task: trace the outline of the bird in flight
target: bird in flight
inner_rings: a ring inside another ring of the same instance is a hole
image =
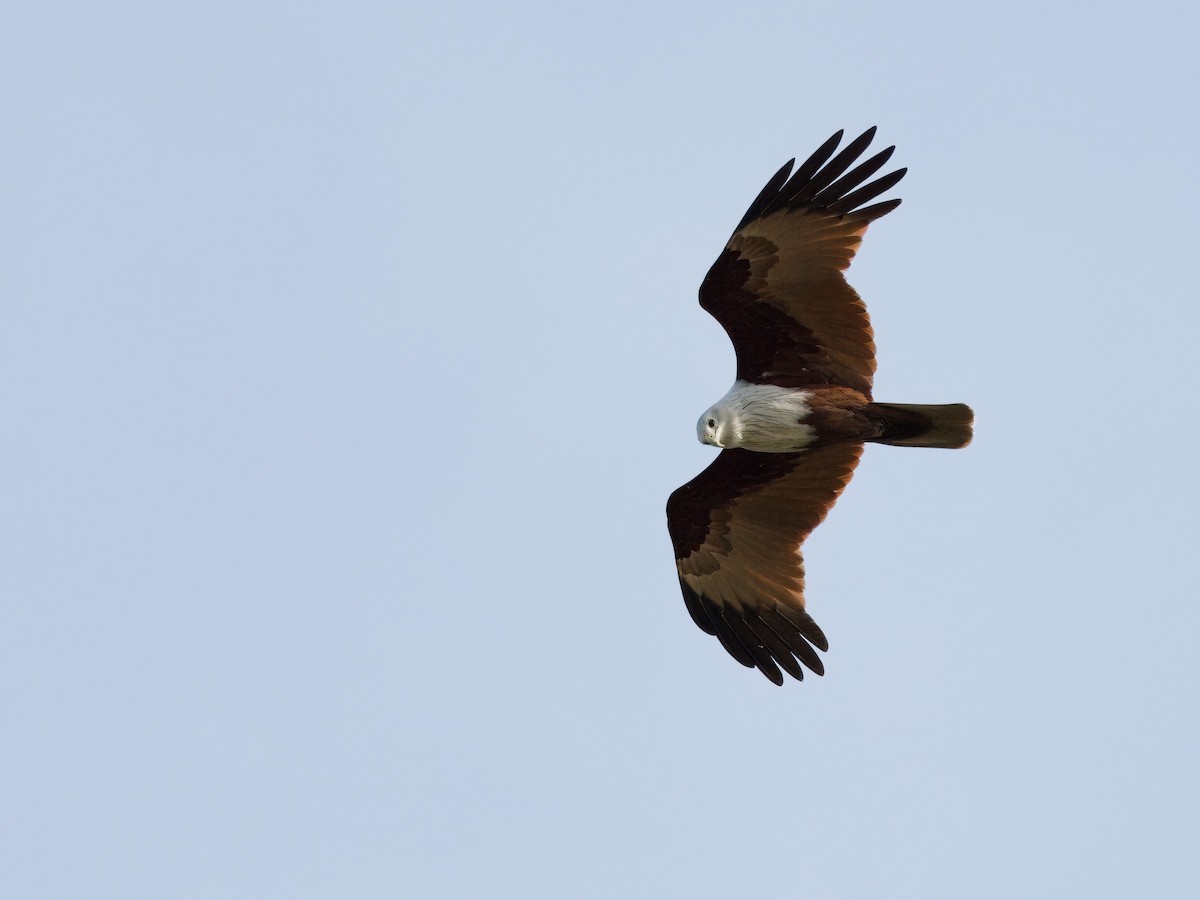
[[[728,393],[701,416],[697,424],[699,441],[722,449],[709,468],[669,496],[667,515],[683,597],[693,620],[744,666],[758,668],[772,683],[783,684],[783,672],[803,680],[804,667],[821,676],[825,668],[816,651],[829,649],[826,637],[805,609],[803,562],[799,546],[824,518],[850,480],[866,442],[915,447],[962,448],[972,439],[973,412],[965,404],[925,405],[873,402],[875,346],[866,306],[843,277],[870,223],[899,207],[900,199],[870,203],[902,180],[904,168],[869,181],[891,158],[893,146],[857,163],[876,133],[873,127],[838,151],[844,132],[833,135],[793,173],[794,159],[782,167],[756,197],[703,281],[699,302],[726,330],[736,350],[736,378]]]

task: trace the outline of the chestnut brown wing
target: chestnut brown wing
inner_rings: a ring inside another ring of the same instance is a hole
[[[824,668],[814,649],[828,650],[827,638],[805,610],[803,561],[798,547],[827,514],[850,479],[863,449],[860,444],[833,444],[793,454],[757,453],[740,449],[725,450],[699,476],[672,493],[667,505],[668,525],[675,551],[677,569],[686,606],[698,626],[718,638],[727,651],[745,666],[756,667],[776,685],[784,682],[780,668],[799,680],[804,677],[800,662],[820,675]]]
[[[737,377],[746,381],[790,386],[837,385],[851,387],[870,398],[875,364],[873,333],[865,305],[843,275],[858,248],[869,223],[898,207],[899,199],[863,206],[898,183],[907,170],[901,168],[873,181],[867,181],[889,160],[893,146],[854,166],[876,133],[873,127],[834,155],[843,133],[839,131],[791,175],[793,161],[781,168],[756,198],[700,286],[700,304],[720,322],[730,336],[737,354]]]

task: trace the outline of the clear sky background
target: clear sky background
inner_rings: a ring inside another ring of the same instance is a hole
[[[9,11],[2,38],[0,139],[0,893],[11,898],[1105,898],[1198,896],[1200,663],[1197,659],[1197,173],[1200,16],[1194,4],[724,3],[236,3],[27,4]],[[694,438],[695,418],[730,386],[734,358],[724,333],[695,303],[699,281],[755,193],[785,159],[874,124],[910,172],[896,192],[905,205],[873,227],[850,274],[873,314],[880,349],[876,396],[887,401],[972,403],[978,414],[977,441],[962,453],[870,447],[848,492],[807,546],[810,609],[831,639],[826,678],[774,687],[693,626],[680,597],[664,522],[665,497],[713,458]]]

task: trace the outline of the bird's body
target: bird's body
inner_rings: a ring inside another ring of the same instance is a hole
[[[739,448],[762,453],[801,452],[816,445],[840,441],[874,442],[910,445],[960,447],[970,438],[971,413],[963,404],[933,405],[903,405],[874,403],[854,389],[831,386],[821,386],[804,389],[737,381],[723,398],[703,414],[696,425],[700,442],[720,448]],[[967,419],[951,424],[966,425],[944,436],[933,435],[935,420],[942,422],[947,416]]]
[[[758,667],[771,681],[782,683],[781,669],[798,679],[804,677],[800,663],[820,675],[824,668],[813,648],[827,650],[825,635],[805,610],[804,571],[799,546],[828,512],[851,477],[865,443],[951,448],[965,447],[972,437],[973,412],[963,404],[930,405],[877,403],[871,399],[876,351],[865,306],[843,276],[870,222],[897,208],[899,199],[863,206],[896,184],[906,171],[902,169],[863,185],[891,157],[891,147],[849,170],[875,135],[872,128],[834,156],[843,133],[834,135],[791,175],[792,162],[778,172],[752,204],[701,285],[700,302],[725,328],[737,350],[737,377],[730,391],[699,418],[696,431],[701,442],[723,449],[712,465],[669,497],[667,514],[683,596],[693,619],[743,665]]]

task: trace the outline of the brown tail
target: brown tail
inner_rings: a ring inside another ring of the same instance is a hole
[[[974,413],[966,404],[927,405],[917,404],[897,404],[871,403],[868,408],[868,414],[882,424],[883,432],[874,442],[892,445],[957,449],[967,446],[972,440]]]

